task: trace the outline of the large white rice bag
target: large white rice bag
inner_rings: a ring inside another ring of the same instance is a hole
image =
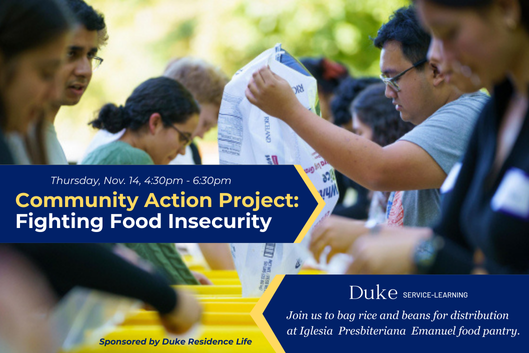
[[[218,131],[218,139],[221,164],[269,164],[274,165],[285,164],[289,165],[300,164],[326,203],[324,208],[314,224],[331,214],[339,196],[333,168],[285,123],[277,118],[269,116],[258,108],[252,105],[245,97],[245,91],[249,81],[255,71],[267,64],[274,72],[288,81],[302,104],[308,109],[320,115],[316,81],[304,67],[278,44],[274,48],[267,50],[235,74],[230,82],[225,88],[219,116]],[[301,244],[231,244],[232,253],[242,286],[243,296],[260,296],[266,289],[276,274],[297,274],[309,254],[307,247],[310,237],[310,230]]]

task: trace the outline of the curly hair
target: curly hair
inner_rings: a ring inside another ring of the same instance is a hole
[[[209,103],[219,105],[221,104],[224,88],[229,80],[221,69],[201,59],[189,57],[183,57],[170,61],[165,70],[163,76],[171,78],[179,82],[190,91],[199,104],[207,104]]]
[[[352,103],[351,109],[360,121],[370,127],[373,131],[373,141],[383,147],[393,143],[405,134],[413,129],[413,124],[403,121],[400,117],[400,113],[396,110],[391,101],[385,95],[385,85],[382,83],[371,85],[361,92]]]
[[[98,31],[98,46],[101,47],[107,44],[108,38],[107,28],[105,22],[104,16],[89,5],[85,1],[81,0],[62,0],[73,14],[77,22],[84,26],[88,31]]]
[[[360,78],[347,77],[340,85],[336,91],[335,96],[331,102],[331,109],[335,125],[342,126],[351,122],[352,118],[351,111],[351,104],[358,94],[371,84],[379,83],[381,79],[372,77]]]

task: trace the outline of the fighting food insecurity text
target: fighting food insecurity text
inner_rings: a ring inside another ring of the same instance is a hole
[[[204,217],[183,217],[172,214],[166,214],[163,218],[161,212],[152,217],[128,217],[122,213],[113,213],[107,216],[84,217],[78,216],[73,212],[57,216],[50,212],[46,215],[35,216],[31,210],[53,209],[62,208],[70,210],[75,209],[120,208],[129,213],[138,207],[149,208],[172,208],[176,209],[189,208],[210,208],[214,207],[240,209],[256,212],[263,208],[297,208],[299,198],[288,193],[284,195],[274,196],[263,195],[257,190],[254,195],[235,195],[231,193],[219,193],[218,197],[187,195],[185,191],[166,195],[151,193],[142,201],[139,196],[124,195],[115,191],[111,195],[69,196],[59,196],[49,195],[45,196],[31,195],[25,191],[17,194],[15,200],[16,206],[28,212],[16,213],[16,229],[26,228],[41,233],[49,229],[89,229],[93,232],[99,232],[103,229],[106,217],[112,229],[122,227],[127,229],[134,228],[144,229],[175,228],[204,229],[211,228],[222,229],[257,229],[261,232],[266,232],[272,221],[272,217],[260,217],[247,211],[244,216]]]

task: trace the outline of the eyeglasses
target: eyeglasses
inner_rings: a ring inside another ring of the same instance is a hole
[[[99,57],[94,56],[91,60],[92,70],[92,71],[96,71],[99,68],[103,61],[103,59]]]
[[[399,78],[409,71],[429,61],[425,58],[413,64],[413,66],[400,73],[395,76],[390,78],[383,74],[380,75],[381,80],[387,85],[385,86],[389,86],[392,88],[397,92],[400,92],[400,88],[397,82]]]
[[[186,147],[190,145],[192,141],[191,134],[187,132],[183,132],[177,128],[177,127],[171,124],[169,126],[176,130],[179,133],[180,141],[183,145],[183,147]]]

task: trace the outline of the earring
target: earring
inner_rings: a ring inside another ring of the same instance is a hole
[[[509,19],[506,19],[506,25],[509,30],[515,30],[517,26],[517,24],[515,20],[511,18],[507,18]]]
[[[477,74],[473,73],[472,69],[468,66],[464,65],[462,65],[458,62],[457,62],[453,64],[454,70],[456,66],[459,68],[459,72],[465,77],[470,79],[472,83],[475,87],[480,87],[482,86],[482,82],[480,78]]]
[[[460,71],[462,75],[468,78],[472,77],[473,73],[470,67],[465,65],[463,65],[460,67]]]

